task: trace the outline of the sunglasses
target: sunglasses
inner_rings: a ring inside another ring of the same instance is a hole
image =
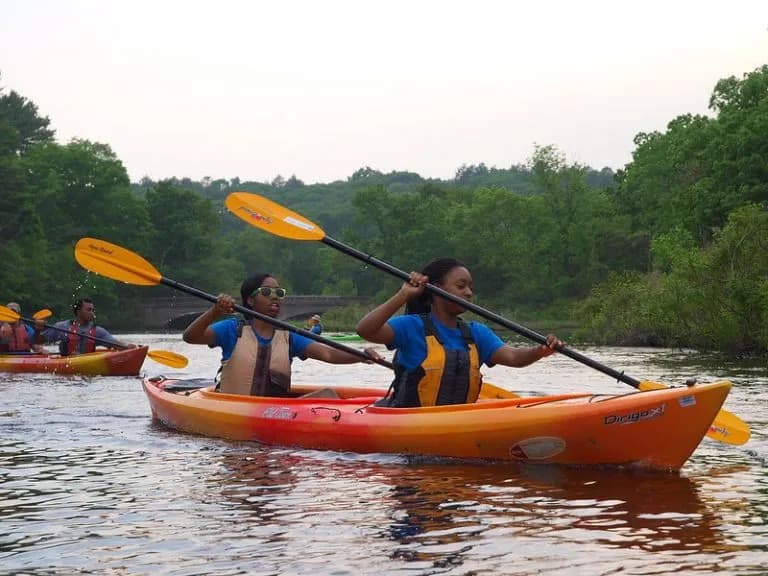
[[[258,293],[266,298],[270,298],[274,294],[278,299],[282,299],[287,295],[286,289],[278,287],[276,289],[275,287],[261,286],[255,290],[251,295],[252,297]]]

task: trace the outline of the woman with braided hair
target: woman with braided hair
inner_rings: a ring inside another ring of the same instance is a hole
[[[478,322],[464,322],[460,317],[465,310],[461,305],[425,290],[426,283],[430,283],[462,299],[471,300],[473,295],[472,277],[467,267],[459,261],[451,258],[433,260],[420,272],[411,272],[409,278],[391,298],[370,312],[358,322],[357,333],[367,341],[382,344],[397,351],[394,358],[395,372],[394,389],[383,405],[394,407],[406,407],[472,403],[477,400],[482,383],[481,365],[491,366],[499,364],[515,367],[524,367],[552,354],[563,343],[553,335],[548,335],[546,345],[515,347],[506,344],[487,326]],[[392,317],[403,306],[407,307],[404,315]]]

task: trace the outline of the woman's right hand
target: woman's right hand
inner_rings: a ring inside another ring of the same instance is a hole
[[[409,276],[409,280],[402,284],[401,291],[405,293],[409,299],[419,296],[423,292],[428,281],[428,277],[418,272],[412,271]]]
[[[214,308],[216,316],[221,316],[231,314],[233,314],[235,310],[235,301],[233,297],[227,294],[222,293],[218,295]]]

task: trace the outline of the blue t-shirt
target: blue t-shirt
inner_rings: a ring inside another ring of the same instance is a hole
[[[322,332],[322,326],[319,322],[311,327],[309,331],[315,334],[320,335]]]
[[[24,323],[30,342],[30,343],[34,343],[35,341],[35,337],[36,331],[34,327],[29,325],[29,324]]]
[[[230,357],[238,340],[238,327],[241,321],[237,318],[229,318],[211,324],[210,327],[215,333],[216,339],[215,343],[209,346],[212,348],[217,346],[222,348],[222,361],[227,361]],[[303,361],[306,357],[304,354],[306,347],[314,341],[297,333],[290,332],[289,337],[289,356],[291,360],[295,357],[299,357]],[[269,345],[272,339],[265,339],[253,331],[260,345]],[[242,327],[243,330],[253,330],[252,325],[245,323]]]
[[[424,335],[424,324],[422,319],[419,315],[407,314],[392,318],[387,322],[394,331],[394,341],[386,347],[397,350],[396,361],[408,371],[413,370],[420,366],[426,357],[427,353],[426,341]],[[468,326],[477,348],[481,364],[492,366],[490,359],[493,355],[504,343],[492,330],[483,324],[469,321]],[[446,350],[468,350],[467,346],[459,328],[449,328],[440,323],[434,316],[430,315],[436,330]]]

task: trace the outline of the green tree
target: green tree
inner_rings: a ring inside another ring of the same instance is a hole
[[[50,120],[46,117],[41,117],[35,104],[14,91],[4,95],[4,88],[0,86],[0,128],[0,155],[10,153],[24,155],[33,145],[51,141],[55,132],[49,128]]]
[[[753,203],[732,211],[723,230],[716,232],[712,246],[698,248],[691,233],[681,228],[655,238],[652,248],[656,270],[647,276],[613,276],[607,283],[597,286],[582,310],[587,337],[601,342],[692,347],[703,350],[719,350],[733,355],[766,354],[768,347],[768,212]]]
[[[43,268],[48,271],[45,281],[34,288],[47,298],[46,305],[68,312],[69,305],[74,297],[98,293],[102,320],[120,322],[136,316],[138,302],[134,289],[87,274],[74,260],[73,247],[81,237],[96,237],[120,244],[141,252],[149,230],[144,204],[131,193],[127,174],[122,164],[108,146],[83,140],[75,140],[64,146],[51,142],[32,146],[23,162],[32,188],[36,191],[36,212],[39,216],[49,246]]]
[[[38,115],[37,108],[34,104],[13,91],[7,94],[0,87],[0,234],[4,240],[0,244],[0,259],[4,264],[0,272],[0,283],[7,298],[29,303],[37,302],[39,297],[37,290],[45,282],[47,245],[37,208],[37,199],[26,169],[24,157],[31,147],[38,143],[50,141],[54,132],[48,128],[49,120]]]
[[[619,173],[616,197],[623,210],[630,216],[635,231],[646,230],[653,236],[682,226],[691,232],[701,245],[710,241],[714,231],[725,225],[729,212],[749,202],[768,202],[768,137],[768,65],[744,75],[742,80],[732,77],[718,81],[710,100],[710,107],[716,114],[715,118],[688,114],[679,116],[670,122],[665,133],[637,134],[632,163]]]

